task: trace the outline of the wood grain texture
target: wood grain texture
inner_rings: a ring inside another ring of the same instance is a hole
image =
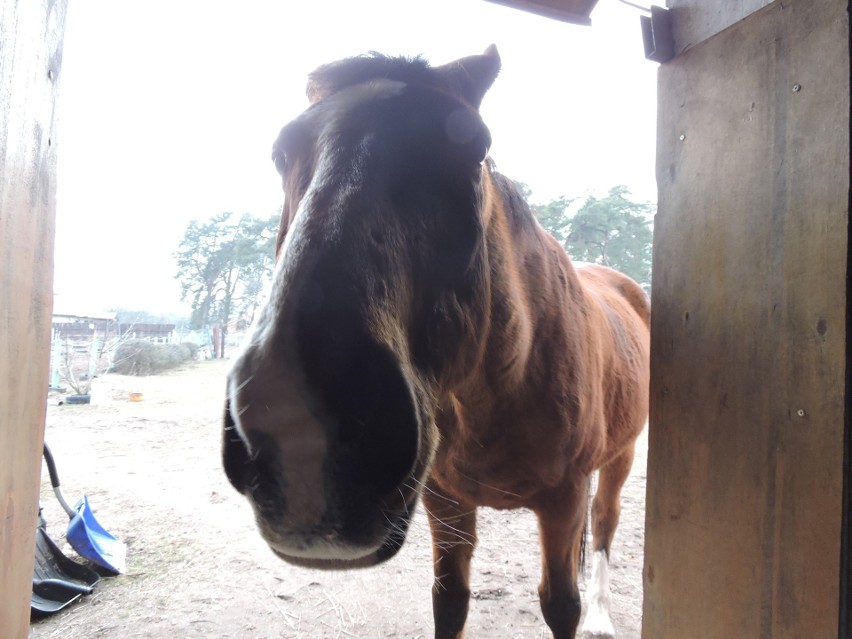
[[[1,1],[0,8],[0,148],[4,151],[0,158],[0,596],[0,636],[11,639],[28,636],[30,596],[47,385],[52,302],[55,172],[54,107],[61,60],[61,49],[66,7],[65,0]]]
[[[837,637],[843,462],[847,245],[849,186],[849,33],[846,1],[784,0],[754,14],[660,68],[657,173],[660,200],[655,229],[652,329],[652,372],[646,526],[644,638]]]

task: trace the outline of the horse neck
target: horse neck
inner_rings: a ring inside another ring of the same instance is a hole
[[[583,323],[584,294],[573,266],[561,246],[540,227],[520,194],[509,181],[486,166],[483,172],[484,199],[483,210],[490,275],[490,321],[485,344],[483,365],[480,370],[477,393],[486,387],[497,393],[516,389],[519,385],[539,382],[529,373],[530,367],[541,354],[542,344],[536,343],[535,336],[560,330],[556,327]],[[546,348],[560,347],[551,340]]]

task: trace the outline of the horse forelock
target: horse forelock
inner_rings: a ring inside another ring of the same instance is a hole
[[[436,84],[435,72],[422,57],[392,57],[373,52],[368,54],[348,58],[321,66],[310,74],[306,92],[310,102],[315,103],[328,97],[347,87],[377,79],[388,79],[406,83],[428,86]]]

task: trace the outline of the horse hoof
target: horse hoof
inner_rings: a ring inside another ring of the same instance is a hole
[[[581,639],[615,639],[615,631],[611,621],[608,616],[597,616],[587,614],[586,620],[584,621],[580,635]]]

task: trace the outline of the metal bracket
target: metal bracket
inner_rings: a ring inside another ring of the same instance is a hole
[[[661,63],[671,60],[675,55],[671,15],[668,9],[657,6],[650,6],[651,16],[640,16],[645,54],[647,59]]]

